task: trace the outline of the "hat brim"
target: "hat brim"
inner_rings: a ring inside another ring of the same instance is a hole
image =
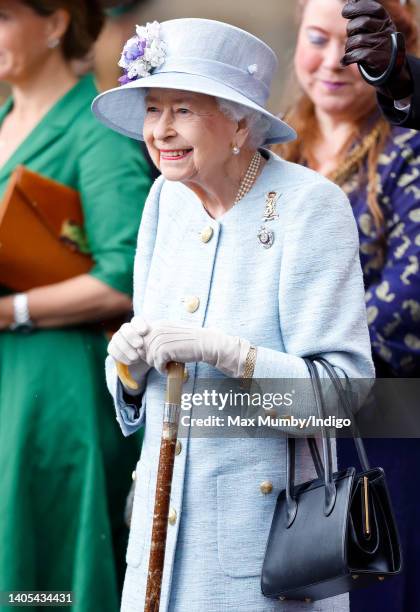
[[[147,88],[157,88],[174,89],[210,95],[240,104],[263,114],[271,122],[264,144],[268,145],[290,141],[296,138],[296,132],[287,124],[264,108],[255,103],[239,92],[225,84],[209,78],[194,74],[174,72],[156,73],[102,93],[97,96],[92,104],[92,111],[99,120],[113,130],[134,139],[143,140],[143,127],[145,115],[144,95]]]

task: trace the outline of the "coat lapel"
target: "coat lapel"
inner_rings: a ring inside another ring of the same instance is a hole
[[[53,142],[65,132],[74,119],[86,105],[88,100],[93,100],[97,92],[92,75],[88,75],[83,78],[57,102],[46,114],[8,160],[0,170],[0,183],[6,176],[8,177],[17,165],[26,165],[42,150],[50,147]],[[14,103],[10,98],[0,111],[0,124],[11,109]]]

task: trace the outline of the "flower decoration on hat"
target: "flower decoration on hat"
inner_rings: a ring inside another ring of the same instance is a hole
[[[125,70],[125,74],[119,78],[119,82],[123,85],[144,77],[149,76],[154,69],[159,67],[164,63],[166,55],[166,44],[160,37],[160,26],[159,22],[155,21],[144,26],[136,26],[136,35],[129,39],[125,45],[118,65]]]

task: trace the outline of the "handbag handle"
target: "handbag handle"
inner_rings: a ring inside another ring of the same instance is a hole
[[[317,444],[316,439],[312,437],[307,437],[307,441],[311,454],[312,458],[317,474],[318,478],[324,479],[324,469]]]
[[[331,442],[329,432],[322,426],[323,467],[315,439],[311,437],[307,440],[315,467],[319,478],[323,478],[325,487],[324,515],[328,516],[333,510],[336,497],[336,488],[333,478]],[[343,388],[342,383],[331,364],[321,356],[316,356],[304,359],[309,371],[319,418],[324,418],[323,399],[320,378],[315,364],[317,360],[326,371],[346,412],[353,417],[350,403]],[[294,438],[287,437],[286,442],[287,447],[286,460],[286,493],[287,527],[291,527],[297,512],[297,502],[293,495],[294,490],[296,442]],[[352,424],[352,432],[357,431],[357,436],[353,436],[355,442],[359,460],[363,470],[369,470],[369,463],[362,439],[360,437],[356,426],[351,418]]]
[[[295,438],[287,438],[286,445],[287,450],[286,457],[286,488],[287,510],[287,515],[288,527],[292,524],[297,511],[297,503],[293,497],[291,492],[294,486],[295,464]],[[317,473],[319,479],[325,479],[325,474],[324,469],[315,438],[308,438],[308,443],[312,457]],[[288,487],[287,483],[291,483]]]
[[[353,419],[353,413],[350,401],[341,381],[332,365],[327,360],[321,356],[315,356],[313,361],[318,361],[325,369],[340,399],[344,409],[351,422],[351,427],[359,461],[363,471],[367,471],[370,469],[370,465],[364,444],[357,426]],[[347,375],[345,374],[346,381],[348,385],[350,384]]]
[[[325,489],[324,514],[327,516],[331,513],[334,507],[336,496],[336,488],[333,480],[331,443],[328,434],[324,426],[321,426],[322,431],[323,463],[323,473]],[[295,469],[295,452],[296,442],[294,438],[287,437],[286,442],[287,451],[286,456],[286,511],[287,527],[291,526],[295,518],[297,511],[297,502],[293,495],[294,491]],[[320,387],[319,375],[316,367],[310,359],[304,358],[309,371],[317,409],[318,416],[323,419],[323,412],[322,397]]]

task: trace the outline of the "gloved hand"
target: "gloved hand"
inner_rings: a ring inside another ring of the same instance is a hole
[[[215,367],[229,377],[238,377],[242,376],[250,345],[248,341],[235,336],[232,336],[213,328],[196,328],[169,322],[157,322],[150,324],[150,330],[143,335],[143,347],[137,350],[149,365],[155,367],[162,375],[166,370],[166,366],[169,362],[176,361],[183,363],[204,362]]]
[[[392,52],[391,33],[396,32],[396,28],[388,13],[380,3],[375,0],[350,0],[345,5],[342,11],[342,16],[350,20],[347,26],[347,33],[348,37],[345,49],[345,54],[340,62],[345,66],[355,63],[360,63],[370,76],[377,77],[384,73],[390,65]],[[413,94],[413,85],[411,75],[407,63],[404,50],[403,55],[400,61],[400,68],[393,71],[388,80],[377,88],[380,93],[395,100],[401,100]]]
[[[143,336],[150,330],[149,324],[141,317],[134,317],[130,323],[123,324],[119,330],[113,335],[108,347],[108,354],[118,361],[129,366],[130,373],[136,382],[140,382],[151,368],[144,359],[145,355]]]

